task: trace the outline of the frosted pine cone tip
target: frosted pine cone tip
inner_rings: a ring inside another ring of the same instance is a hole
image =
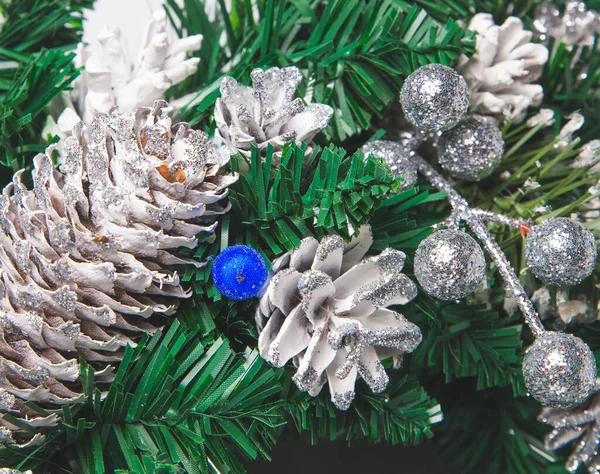
[[[221,98],[217,99],[215,110],[215,118],[217,126],[217,135],[227,143],[233,152],[248,154],[252,144],[262,149],[271,144],[277,152],[289,143],[311,142],[315,135],[327,126],[334,110],[325,104],[313,104],[305,105],[301,98],[294,98],[296,90],[302,79],[302,75],[298,68],[294,67],[279,68],[275,67],[267,70],[254,69],[251,74],[253,87],[242,86],[233,77],[225,77],[221,83]]]
[[[389,379],[380,360],[391,357],[399,364],[404,353],[413,351],[421,341],[421,333],[418,327],[387,306],[405,304],[417,295],[416,285],[401,272],[406,256],[400,251],[388,249],[373,257],[364,258],[372,243],[370,228],[363,226],[358,237],[346,244],[340,236],[327,236],[320,242],[313,238],[304,239],[300,247],[277,260],[273,267],[275,274],[257,310],[257,320],[260,328],[259,347],[261,356],[277,367],[283,367],[291,358],[298,370],[292,379],[300,389],[315,397],[328,381],[332,401],[341,411],[349,408],[355,395],[355,380],[362,377],[373,392],[378,393],[386,389]]]

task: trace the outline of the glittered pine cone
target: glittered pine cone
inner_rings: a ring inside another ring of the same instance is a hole
[[[305,105],[301,98],[294,98],[295,92],[303,76],[297,67],[273,68],[268,70],[254,69],[251,74],[253,88],[241,85],[231,77],[225,77],[220,85],[221,98],[217,99],[215,110],[215,118],[217,126],[217,133],[229,146],[232,152],[239,152],[249,155],[252,144],[262,149],[271,144],[276,152],[281,150],[285,145],[293,142],[300,143],[310,143],[316,134],[327,126],[334,110],[325,104],[313,104]]]
[[[348,410],[355,395],[356,378],[363,378],[373,392],[378,393],[386,389],[389,379],[380,360],[393,356],[396,366],[400,365],[402,355],[415,349],[422,339],[419,328],[398,313],[386,308],[392,305],[405,304],[417,295],[416,285],[401,272],[406,254],[389,248],[376,256],[364,258],[372,243],[372,236],[368,226],[363,226],[358,237],[347,244],[337,235],[327,236],[319,243],[315,238],[305,238],[298,249],[283,256],[274,263],[275,274],[257,310],[257,321],[260,329],[259,348],[261,356],[277,367],[283,367],[291,358],[298,369],[293,379],[299,389],[315,397],[327,381],[333,403],[341,410]]]
[[[525,29],[522,21],[515,17],[510,17],[501,25],[496,25],[491,14],[479,13],[472,18],[468,28],[477,32],[477,52],[470,58],[463,56],[458,60],[457,69],[465,78],[471,89],[471,107],[474,112],[503,119],[523,120],[528,108],[538,106],[543,99],[543,87],[534,83],[540,76],[549,55],[548,50],[543,44],[532,43],[533,33]]]
[[[25,187],[18,171],[0,198],[0,443],[29,441],[2,415],[9,414],[34,427],[56,424],[60,405],[81,399],[78,358],[82,357],[95,367],[98,381],[109,382],[113,379],[111,365],[122,358],[123,345],[133,344],[139,333],[155,331],[164,320],[153,313],[172,315],[179,299],[190,295],[183,289],[174,265],[191,263],[172,252],[179,247],[195,248],[198,234],[213,232],[216,226],[215,218],[229,209],[222,201],[236,176],[227,173],[216,163],[204,133],[191,130],[187,124],[172,125],[164,110],[165,102],[157,102],[154,108],[141,108],[130,114],[108,113],[94,118],[88,140],[81,126],[65,141],[59,172],[50,158],[52,149],[34,159],[32,191]],[[25,401],[33,401],[52,414],[45,419],[25,405]],[[37,435],[31,442],[39,442],[42,436]]]

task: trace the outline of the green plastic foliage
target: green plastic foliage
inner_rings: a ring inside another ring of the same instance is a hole
[[[359,383],[357,397],[348,411],[342,412],[335,409],[329,398],[329,393],[322,393],[313,399],[303,392],[296,392],[291,396],[288,408],[298,432],[308,431],[313,445],[322,440],[332,441],[343,439],[351,445],[362,441],[375,442],[387,442],[406,445],[417,444],[433,436],[431,425],[441,422],[443,417],[440,405],[426,393],[414,376],[393,373],[388,365],[391,380],[388,388],[383,394],[371,394],[363,383]]]
[[[0,4],[0,13],[6,20],[0,30],[0,50],[6,50],[10,49],[22,54],[27,53],[34,53],[43,48],[49,49],[66,47],[72,48],[80,41],[82,36],[84,11],[93,7],[93,0],[2,0]]]
[[[199,124],[210,131],[209,121],[222,77],[227,74],[247,84],[252,68],[295,65],[300,68],[305,76],[302,93],[308,101],[331,105],[337,111],[323,136],[338,143],[369,128],[374,117],[380,117],[395,104],[404,78],[420,66],[434,62],[450,65],[461,55],[474,52],[474,34],[462,28],[451,18],[442,24],[416,5],[398,1],[334,0],[323,2],[319,0],[269,0],[259,3],[259,19],[255,22],[249,2],[233,0],[230,11],[223,9],[224,2],[219,2],[216,20],[211,22],[204,13],[203,0],[185,0],[183,9],[178,7],[175,0],[167,0],[167,9],[174,24],[181,35],[203,33],[209,40],[199,53],[206,70],[173,92],[178,96],[187,93],[195,93],[195,97],[182,111],[183,119],[193,124]],[[435,12],[442,16],[453,8],[466,9],[465,3],[442,2]],[[222,33],[226,35],[229,49],[221,48],[218,43]]]
[[[64,53],[73,49],[81,39],[83,24],[83,11],[93,5],[93,0],[16,0],[0,2],[0,14],[7,19],[0,29],[0,165],[11,169],[2,171],[0,178],[1,183],[9,182],[12,173],[26,166],[34,153],[43,151],[45,147],[40,133],[44,125],[46,108],[56,97],[72,83],[79,73],[72,63],[74,55]]]
[[[195,258],[205,260],[216,255],[227,246],[243,243],[258,249],[270,260],[297,247],[305,236],[314,236],[320,239],[328,233],[337,233],[349,240],[362,224],[367,223],[370,215],[391,191],[398,188],[400,178],[393,176],[381,160],[370,157],[366,159],[360,150],[349,157],[344,149],[330,146],[322,150],[318,148],[307,156],[305,146],[293,145],[283,148],[280,165],[275,169],[272,165],[278,158],[269,146],[264,161],[257,147],[252,150],[249,166],[239,157],[240,162],[249,169],[230,190],[229,199],[233,207],[221,224],[215,241],[208,241],[199,245]],[[188,280],[192,278],[203,286],[209,281],[211,266],[200,269],[188,269],[185,276]],[[199,288],[213,298],[220,298],[212,284],[207,288]],[[235,171],[239,165],[235,160],[232,164]]]
[[[72,64],[74,54],[65,54],[59,50],[43,50],[39,55],[23,58],[26,62],[12,71],[10,79],[2,81],[0,71],[0,164],[15,171],[25,167],[33,154],[44,151],[46,147],[41,138],[40,131],[44,124],[46,107],[64,90],[68,87],[80,73]],[[6,170],[3,181],[9,181],[11,172]]]
[[[275,443],[276,428],[282,424],[279,395],[281,391],[281,372],[267,367],[255,351],[248,350],[241,356],[236,355],[225,339],[219,337],[211,342],[199,337],[199,333],[175,320],[166,333],[143,338],[136,348],[127,347],[114,379],[105,394],[94,383],[94,370],[82,361],[82,380],[87,400],[84,406],[64,407],[64,422],[66,441],[66,453],[73,452],[69,460],[75,471],[93,474],[120,470],[139,473],[178,472],[182,469],[187,473],[230,472],[234,473],[245,472],[237,456],[247,458],[268,457],[267,452]]]
[[[485,304],[464,304],[448,303],[432,299],[421,292],[416,303],[416,308],[409,317],[423,329],[423,341],[410,358],[411,367],[428,369],[431,375],[442,372],[447,384],[458,378],[475,377],[477,390],[493,387],[512,386],[514,393],[524,394],[520,365],[521,339],[522,324],[520,314],[515,314],[511,317],[502,315],[501,310],[504,293],[501,289],[495,289],[490,292],[490,303],[494,309],[488,309]]]

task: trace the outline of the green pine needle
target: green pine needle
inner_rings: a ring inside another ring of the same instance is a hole
[[[93,0],[16,0],[12,1],[0,1],[0,14],[7,20],[0,28],[0,136],[0,165],[10,169],[0,171],[1,185],[11,180],[11,173],[27,166],[35,153],[43,151],[45,147],[41,133],[45,123],[47,107],[59,94],[70,86],[79,73],[72,63],[74,55],[64,53],[73,49],[82,37],[84,10],[93,6]]]
[[[415,377],[395,373],[387,367],[391,377],[390,385],[383,394],[368,393],[368,389],[361,383],[356,385],[360,392],[348,412],[339,412],[332,404],[328,393],[323,393],[314,398],[297,391],[291,396],[288,409],[292,417],[294,424],[299,432],[308,431],[313,445],[321,440],[328,441],[343,439],[351,445],[361,441],[375,442],[386,442],[406,445],[417,444],[433,436],[431,426],[442,421],[443,417],[440,405],[425,392]]]
[[[329,104],[337,111],[325,133],[325,138],[339,143],[368,129],[374,117],[380,117],[392,108],[405,77],[420,66],[433,62],[451,64],[461,55],[474,52],[475,34],[461,28],[448,14],[466,11],[468,3],[443,2],[435,10],[435,16],[444,18],[444,23],[440,23],[417,5],[389,0],[378,2],[362,0],[334,0],[323,3],[319,0],[284,0],[259,2],[260,19],[256,25],[247,2],[241,0],[233,1],[229,12],[219,7],[216,20],[211,23],[203,12],[205,3],[201,0],[185,0],[183,10],[177,6],[175,0],[167,0],[167,9],[174,25],[181,35],[203,33],[208,40],[198,54],[204,66],[201,73],[172,92],[178,96],[194,93],[194,97],[182,111],[183,119],[211,131],[210,119],[214,102],[219,94],[219,84],[225,73],[247,84],[251,68],[296,65],[308,80],[300,91],[308,101]],[[218,46],[221,35],[227,36],[229,50]],[[422,1],[423,5],[431,6],[430,2]]]

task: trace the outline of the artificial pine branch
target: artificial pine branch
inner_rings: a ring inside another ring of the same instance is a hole
[[[351,409],[345,412],[336,411],[327,396],[310,397],[305,393],[297,391],[293,387],[286,407],[298,432],[308,431],[313,444],[323,441],[345,440],[350,446],[365,441],[373,443],[384,442],[407,445],[417,444],[433,436],[432,425],[442,422],[443,416],[440,405],[420,386],[417,379],[412,375],[390,372],[392,376],[387,390],[381,394],[364,393],[354,401]],[[360,392],[368,392],[366,388]]]
[[[143,338],[135,348],[128,347],[113,381],[108,387],[94,387],[94,370],[82,361],[82,378],[86,396],[85,404],[64,407],[62,429],[39,450],[22,452],[21,468],[55,465],[68,466],[74,472],[97,474],[122,470],[139,473],[174,472],[245,472],[238,458],[268,458],[268,450],[274,446],[277,429],[283,422],[280,397],[282,373],[266,366],[257,353],[249,350],[238,355],[230,348],[226,338],[204,334],[202,327],[187,318],[187,325],[174,320],[167,332]]]
[[[64,52],[74,48],[81,39],[83,27],[83,11],[93,6],[93,0],[16,0],[0,2],[0,14],[7,20],[0,28],[0,102],[0,155],[0,165],[11,170],[0,170],[0,185],[10,181],[11,173],[27,166],[30,157],[44,149],[41,133],[45,121],[44,110],[63,90],[67,89],[79,74],[73,63],[74,55]]]
[[[367,161],[360,150],[349,157],[344,149],[332,146],[322,150],[317,148],[310,155],[306,155],[306,145],[298,146],[294,144],[283,149],[280,168],[271,171],[271,163],[275,158],[271,146],[267,150],[264,164],[259,149],[253,148],[249,164],[239,155],[231,164],[235,171],[241,165],[250,168],[230,190],[229,199],[233,206],[223,223],[215,241],[210,240],[200,244],[194,257],[205,259],[216,255],[227,246],[244,243],[261,250],[269,260],[296,247],[304,237],[311,236],[319,238],[334,231],[348,239],[369,219],[369,215],[388,194],[399,187],[398,180],[381,161],[371,157]],[[220,295],[210,281],[210,264],[208,268],[196,270],[188,268],[185,278],[199,283],[196,290],[212,299],[220,299]]]
[[[600,122],[600,43],[597,36],[592,46],[582,45],[577,45],[569,47],[563,43],[558,43],[554,38],[550,38],[549,47],[551,54],[540,81],[544,88],[544,104],[553,108],[558,111],[560,115],[566,116],[577,109],[587,118],[581,134],[581,139],[586,140],[597,138],[596,132]]]
[[[516,394],[525,394],[521,372],[521,336],[522,328],[519,315],[507,316],[502,314],[504,292],[501,288],[492,288],[484,293],[489,296],[490,308],[474,300],[468,304],[461,304],[442,302],[423,294],[419,295],[415,307],[409,315],[410,320],[419,325],[423,332],[423,342],[411,356],[410,365],[413,370],[427,370],[430,378],[442,373],[447,384],[458,378],[474,378],[476,382],[476,389],[481,390],[493,387],[511,386]]]
[[[83,15],[85,10],[93,7],[94,0],[5,0],[0,2],[0,15],[6,19],[0,30],[0,48],[17,52],[22,54],[38,52],[42,49],[62,48],[74,49],[77,43],[81,41],[83,28]]]
[[[460,27],[450,18],[446,24],[440,23],[417,6],[402,2],[368,2],[364,0],[334,0],[327,2],[316,0],[269,0],[262,9],[255,25],[251,10],[242,1],[234,2],[230,11],[219,10],[216,22],[210,22],[201,12],[199,19],[192,19],[192,13],[204,11],[204,0],[186,0],[184,10],[177,7],[174,0],[170,0],[167,5],[170,16],[181,34],[195,34],[208,25],[214,33],[213,45],[204,45],[200,54],[209,61],[208,73],[177,89],[178,95],[194,93],[194,97],[182,111],[183,119],[195,125],[208,128],[214,100],[218,97],[218,84],[225,73],[237,79],[249,77],[250,68],[264,66],[297,66],[311,81],[303,92],[311,102],[328,104],[338,111],[325,133],[327,139],[340,142],[369,128],[373,117],[380,117],[394,105],[404,78],[420,66],[432,62],[451,64],[461,54],[471,54],[474,49],[474,34]],[[217,39],[226,34],[230,51],[219,48]]]

